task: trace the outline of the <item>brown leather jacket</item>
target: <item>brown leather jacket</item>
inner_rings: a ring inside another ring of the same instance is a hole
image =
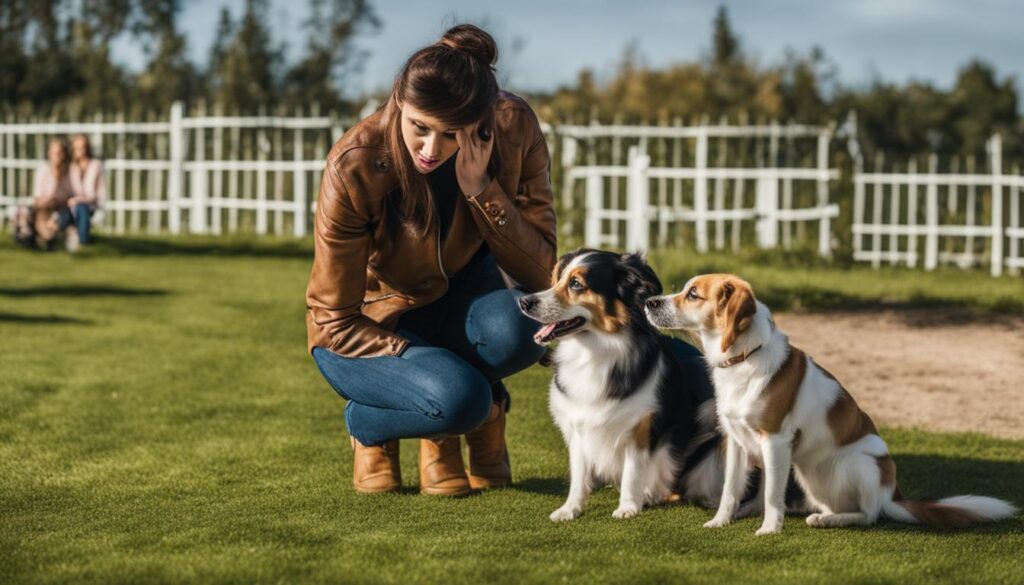
[[[500,170],[483,192],[472,198],[458,196],[453,220],[443,243],[436,229],[425,237],[416,237],[402,229],[395,237],[389,236],[382,218],[384,197],[398,186],[386,148],[384,109],[364,119],[341,138],[328,154],[315,215],[315,256],[306,295],[308,348],[322,347],[347,357],[395,356],[401,353],[409,342],[393,332],[401,313],[439,299],[448,289],[448,276],[463,268],[485,240],[494,254],[501,271],[531,292],[547,288],[556,258],[556,221],[549,175],[550,155],[536,116],[522,98],[503,92],[495,114],[495,154],[501,153]]]

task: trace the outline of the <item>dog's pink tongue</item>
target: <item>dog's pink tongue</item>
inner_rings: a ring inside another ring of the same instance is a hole
[[[534,336],[535,341],[541,342],[547,338],[552,332],[555,329],[556,323],[550,323],[544,325]]]

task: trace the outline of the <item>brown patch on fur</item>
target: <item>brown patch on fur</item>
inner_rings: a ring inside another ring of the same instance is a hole
[[[641,420],[633,430],[633,436],[637,446],[643,449],[649,448],[650,442],[651,420],[651,416],[647,415]]]
[[[626,306],[619,300],[615,299],[610,313],[603,297],[588,289],[575,295],[575,300],[569,302],[585,307],[592,315],[591,324],[596,328],[609,333],[616,333],[629,325],[629,315]]]
[[[586,280],[586,268],[579,267],[563,275],[553,287],[553,292],[563,306],[581,306],[589,310],[592,315],[591,324],[597,329],[611,333],[616,333],[629,325],[629,312],[626,306],[620,301],[616,300],[611,308],[606,307],[605,299],[588,288],[578,292],[571,289],[569,285],[574,276],[585,284]]]
[[[790,351],[786,360],[767,384],[761,396],[764,406],[758,426],[762,433],[777,433],[781,428],[784,419],[792,409],[798,392],[806,373],[807,360],[804,352],[790,345]]]
[[[827,415],[827,422],[832,431],[837,446],[845,446],[869,434],[878,434],[877,430],[870,417],[860,409],[853,398],[841,385],[840,391],[835,402],[829,409]]]
[[[671,301],[675,306],[678,311],[684,309],[684,306],[687,301],[686,296],[687,289],[670,297]]]
[[[895,463],[891,456],[887,454],[886,455],[876,456],[875,459],[880,471],[880,484],[883,486],[889,486],[894,484],[896,476],[896,468]]]
[[[932,528],[941,529],[962,528],[983,519],[972,512],[957,507],[941,504],[934,502],[907,500],[897,502],[920,522]]]
[[[722,280],[714,293],[717,300],[717,305],[715,313],[718,318],[717,327],[723,333],[721,341],[721,351],[725,352],[732,346],[738,336],[748,329],[756,310],[756,305],[752,289],[746,282],[734,277],[730,277]]]
[[[552,271],[551,276],[551,288],[555,288],[559,282],[559,274],[562,269],[563,260],[559,259],[556,264]]]

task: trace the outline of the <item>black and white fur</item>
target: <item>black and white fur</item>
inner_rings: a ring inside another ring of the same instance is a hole
[[[545,324],[535,338],[543,344],[561,338],[553,356],[554,373],[550,388],[550,411],[568,446],[570,461],[570,489],[566,502],[549,516],[554,522],[577,519],[592,488],[612,482],[620,489],[620,502],[612,517],[627,518],[637,515],[644,506],[662,503],[677,494],[684,499],[708,507],[718,506],[724,479],[713,397],[696,391],[686,376],[708,376],[702,367],[687,373],[670,352],[670,339],[660,334],[644,317],[644,299],[662,292],[661,283],[642,256],[583,249],[564,255],[557,264],[551,289],[522,297],[519,304],[525,315]]]

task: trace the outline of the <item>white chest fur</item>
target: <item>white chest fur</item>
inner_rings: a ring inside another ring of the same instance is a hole
[[[567,443],[574,442],[585,456],[591,476],[602,483],[620,481],[625,449],[630,441],[634,441],[634,429],[654,413],[657,407],[656,390],[663,366],[659,361],[630,396],[622,399],[608,398],[608,383],[617,359],[628,354],[628,348],[618,344],[616,340],[586,340],[580,336],[563,340],[555,355],[557,378],[552,380],[549,399],[550,410]]]

